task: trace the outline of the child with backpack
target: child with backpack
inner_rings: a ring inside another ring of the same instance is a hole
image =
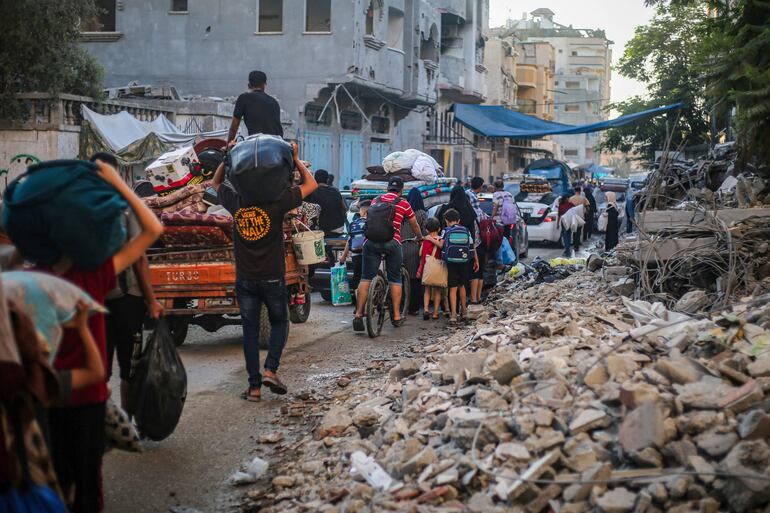
[[[443,249],[442,256],[447,265],[448,277],[447,282],[449,291],[450,309],[450,324],[456,324],[458,320],[458,288],[460,299],[460,317],[465,320],[467,309],[466,285],[469,285],[471,270],[469,263],[473,260],[473,272],[478,271],[479,267],[478,256],[474,248],[473,238],[467,228],[459,224],[460,216],[456,210],[450,209],[445,212],[444,217],[446,225],[443,236]]]
[[[348,230],[348,239],[339,260],[340,264],[345,264],[349,254],[352,254],[353,272],[353,277],[351,283],[351,290],[355,290],[359,284],[361,276],[363,263],[363,246],[365,238],[365,230],[368,211],[371,204],[371,200],[362,200],[358,202],[359,210],[359,216],[350,223]]]
[[[426,220],[425,225],[425,230],[429,233],[423,240],[420,252],[420,263],[416,278],[422,278],[423,276],[428,255],[440,261],[441,261],[441,249],[443,246],[443,241],[439,233],[441,228],[438,219],[431,217]],[[431,318],[430,307],[431,299],[434,306],[432,319],[437,320],[439,317],[440,306],[444,288],[436,285],[424,284],[423,301],[423,320],[427,320]]]
[[[493,209],[492,216],[496,223],[504,228],[503,236],[510,239],[511,235],[511,226],[516,224],[518,220],[518,209],[515,199],[512,194],[504,189],[504,182],[501,180],[496,180],[494,185],[496,190],[493,195]]]

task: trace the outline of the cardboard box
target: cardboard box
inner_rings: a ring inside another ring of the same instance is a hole
[[[147,179],[151,182],[156,192],[160,193],[175,189],[183,186],[189,182],[193,175],[193,170],[199,163],[198,157],[192,146],[178,149],[164,154],[147,167],[145,171]]]

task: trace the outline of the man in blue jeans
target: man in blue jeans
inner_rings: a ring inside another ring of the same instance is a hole
[[[372,201],[370,207],[370,214],[374,205],[380,202],[392,203],[395,207],[395,214],[392,221],[394,229],[394,235],[392,239],[385,242],[365,241],[363,249],[363,266],[361,280],[356,291],[357,306],[353,324],[354,331],[365,331],[363,317],[370,284],[378,272],[383,254],[386,262],[387,276],[394,313],[391,321],[394,326],[398,327],[404,324],[400,308],[403,292],[401,273],[401,267],[403,259],[400,230],[402,223],[405,219],[409,221],[418,240],[422,240],[421,230],[410,205],[402,196],[404,184],[402,177],[395,176],[390,178],[387,186],[388,192]],[[375,221],[371,215],[366,223]]]
[[[286,213],[302,204],[302,200],[312,193],[317,187],[317,183],[297,155],[297,147],[293,144],[294,162],[301,175],[302,185],[287,187],[273,202],[262,204],[247,204],[229,183],[224,183],[224,164],[220,165],[212,180],[212,186],[217,191],[220,204],[232,214],[234,219],[233,237],[236,268],[236,293],[241,313],[244,337],[243,342],[249,385],[242,398],[249,401],[259,402],[263,383],[275,394],[284,394],[288,391],[277,375],[280,358],[288,336],[288,299],[284,280],[285,266],[283,220]],[[262,304],[266,306],[271,327],[268,352],[264,367],[264,373],[260,374],[259,346],[260,316]]]

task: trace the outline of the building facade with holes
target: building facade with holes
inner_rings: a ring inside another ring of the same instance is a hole
[[[415,147],[421,150],[427,110],[438,100],[439,65],[443,15],[435,4],[446,3],[466,5],[466,0],[436,2],[425,0],[230,0],[223,2],[199,0],[97,0],[104,14],[84,26],[82,43],[106,68],[106,87],[121,87],[131,82],[172,85],[184,96],[233,98],[247,89],[247,73],[258,68],[268,75],[267,91],[280,102],[286,138],[298,138],[303,156],[313,164],[313,169],[326,168],[336,177],[335,184],[342,189],[364,174],[366,166],[379,163],[391,150]]]
[[[485,42],[489,19],[489,0],[430,0],[440,15],[441,34],[440,39],[438,89],[438,100],[435,106],[427,112],[424,137],[425,151],[429,152],[444,166],[446,174],[463,179],[473,176],[481,176],[488,180],[493,174],[493,141],[475,134],[455,121],[451,110],[453,103],[485,103],[488,96],[488,80],[485,62]]]

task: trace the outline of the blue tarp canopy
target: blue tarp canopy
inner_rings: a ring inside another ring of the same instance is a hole
[[[567,134],[578,134],[594,132],[621,127],[641,122],[668,111],[681,108],[682,104],[678,103],[631,114],[625,115],[614,119],[586,125],[570,125],[548,121],[532,116],[520,113],[501,106],[466,104],[454,104],[454,119],[474,132],[489,137],[502,137],[520,139],[537,139],[548,135]]]

